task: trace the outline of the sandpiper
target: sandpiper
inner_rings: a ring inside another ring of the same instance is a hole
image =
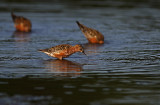
[[[43,52],[52,57],[55,57],[61,60],[64,58],[69,56],[73,54],[73,53],[80,52],[84,53],[85,55],[83,47],[81,45],[77,45],[73,46],[68,44],[61,44],[63,45],[59,45],[46,49],[40,49],[39,51]]]
[[[82,24],[77,21],[76,22],[78,25],[80,29],[84,35],[87,39],[89,43],[93,43],[102,44],[104,43],[104,36],[98,31],[94,29],[87,27],[86,26]]]
[[[32,25],[30,20],[22,16],[16,16],[12,11],[11,15],[14,23],[14,27],[15,27],[17,31],[26,32],[30,32],[31,30]]]

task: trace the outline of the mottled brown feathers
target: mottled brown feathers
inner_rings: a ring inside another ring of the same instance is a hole
[[[50,49],[46,49],[38,50],[45,53],[50,56],[55,57],[61,60],[65,57],[67,57],[73,54],[74,53],[79,51],[80,52],[84,53],[83,47],[80,46],[82,45],[78,45],[72,46],[68,44],[61,44],[63,45],[59,45],[49,48]]]
[[[87,27],[82,24],[80,24],[77,20],[76,22],[82,32],[89,42],[90,43],[97,43],[101,44],[104,43],[104,36],[98,31],[94,29]],[[95,39],[94,40],[94,41],[91,40]]]
[[[17,16],[12,12],[11,14],[13,22],[14,22],[14,25],[17,31],[28,32],[32,31],[31,30],[32,25],[29,19],[26,18],[22,16]]]

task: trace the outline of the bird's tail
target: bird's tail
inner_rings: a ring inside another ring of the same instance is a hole
[[[79,21],[76,21],[77,24],[81,30],[84,30],[86,27],[82,24],[79,23]]]
[[[11,12],[12,19],[14,22],[17,16],[12,12],[14,11]]]
[[[38,51],[46,53],[44,52],[48,52],[48,49],[39,49]]]
[[[78,22],[80,21],[76,21],[76,24],[77,22],[78,26],[80,26],[82,25]]]
[[[38,51],[43,52],[43,49],[39,49]]]

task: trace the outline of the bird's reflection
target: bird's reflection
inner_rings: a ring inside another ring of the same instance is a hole
[[[13,31],[12,38],[14,38],[15,42],[28,42],[30,39],[30,32],[23,32],[15,31],[14,33]]]
[[[74,75],[80,75],[80,72],[82,69],[81,65],[77,63],[71,61],[65,60],[61,60],[57,59],[55,60],[49,60],[45,61],[46,68],[50,71],[47,72],[60,73],[61,73],[66,76],[72,76],[70,75],[74,76],[72,75],[76,76]]]
[[[104,45],[102,44],[93,44],[87,43],[83,45],[85,50],[85,52],[87,55],[90,54],[94,54],[98,53],[99,48]]]

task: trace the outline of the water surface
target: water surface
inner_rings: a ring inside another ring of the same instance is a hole
[[[0,60],[0,104],[5,105],[143,105],[156,105],[160,104],[160,76],[160,35],[160,17],[159,2],[151,0],[146,1],[142,0],[139,1],[135,0],[125,1],[127,0],[80,0],[76,1],[68,0],[46,0],[48,1],[18,0],[14,1],[10,0],[2,0],[0,3]],[[85,49],[87,56],[80,53],[76,53],[62,61],[56,59],[37,51],[39,49],[49,48],[60,44],[69,44],[73,45],[78,44],[82,44]],[[86,25],[100,31],[105,36],[105,42],[103,45],[89,44],[80,30],[75,21],[77,20]],[[32,21],[33,29],[31,33],[15,32],[10,14],[11,9],[15,11],[15,14],[27,17]]]

